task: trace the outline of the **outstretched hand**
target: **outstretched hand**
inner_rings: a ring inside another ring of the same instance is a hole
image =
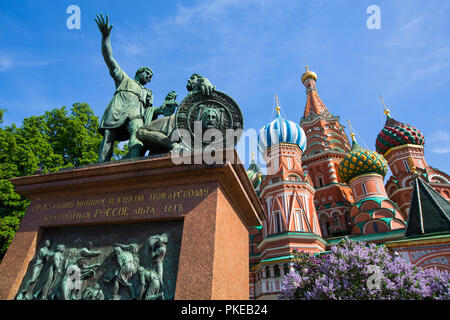
[[[104,18],[101,12],[99,15],[97,15],[95,20],[101,33],[103,37],[107,37],[110,35],[111,29],[114,27],[111,25],[109,25],[109,18],[107,14],[106,17],[106,21]]]
[[[216,90],[216,87],[212,85],[212,83],[206,78],[200,78],[198,81],[198,88],[201,90],[202,94],[209,96],[210,95]]]

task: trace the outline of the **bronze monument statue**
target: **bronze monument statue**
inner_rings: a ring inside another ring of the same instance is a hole
[[[171,151],[176,153],[183,149],[194,149],[194,140],[200,141],[200,147],[204,148],[214,142],[215,148],[229,148],[235,146],[241,135],[243,128],[243,120],[242,113],[238,105],[230,97],[216,89],[207,78],[195,72],[189,79],[186,87],[189,93],[187,97],[182,101],[175,114],[175,108],[179,105],[175,101],[177,94],[173,91],[169,92],[162,106],[158,108],[153,106],[153,92],[144,86],[152,80],[153,72],[149,67],[141,67],[137,71],[133,80],[122,70],[113,57],[111,46],[110,35],[112,27],[109,23],[108,14],[105,19],[100,13],[95,20],[102,35],[102,53],[116,86],[116,92],[108,105],[100,122],[99,131],[104,137],[100,147],[98,161],[102,162],[111,160],[115,141],[124,141],[129,140],[128,145],[129,150],[128,159],[143,156],[148,149],[151,154],[167,153]],[[206,136],[214,136],[214,139],[203,139],[203,132],[210,129],[216,130]],[[202,132],[198,133],[195,127],[195,122],[200,122]],[[159,114],[164,117],[158,118]]]
[[[176,127],[176,119],[175,115],[170,115],[159,118],[150,122],[146,122],[146,125],[137,130],[136,137],[151,149],[151,153],[165,153],[173,150],[175,151],[183,147],[179,143],[180,139],[173,139],[172,135]],[[186,87],[189,92],[200,92],[206,95],[211,95],[215,90],[215,88],[207,78],[195,73],[188,80]]]
[[[144,125],[144,112],[147,119],[155,119],[159,114],[163,114],[161,108],[153,107],[153,92],[144,86],[152,80],[153,72],[149,67],[141,67],[136,71],[134,79],[131,79],[120,67],[113,57],[110,38],[111,30],[113,26],[109,24],[107,14],[106,19],[101,15],[97,15],[96,22],[102,35],[102,53],[109,70],[111,76],[115,82],[116,90],[113,97],[109,103],[100,122],[99,131],[103,137],[99,152],[99,162],[109,161],[112,157],[114,144],[115,141],[124,141],[129,140],[128,145],[130,158],[138,157],[143,155],[143,143],[135,137],[138,129]]]

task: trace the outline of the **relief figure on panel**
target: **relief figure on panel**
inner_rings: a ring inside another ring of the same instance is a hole
[[[25,286],[19,293],[17,297],[18,300],[33,300],[33,291],[40,276],[44,268],[48,263],[51,258],[54,254],[50,249],[51,244],[51,240],[47,239],[43,247],[39,251],[35,257],[35,262],[33,266],[31,278],[27,281]]]
[[[141,267],[139,268],[140,278],[139,299],[152,300],[160,299],[164,300],[163,281],[163,263],[167,248],[168,239],[169,235],[166,233],[149,237],[148,241],[149,249],[152,259],[152,267],[147,269]]]

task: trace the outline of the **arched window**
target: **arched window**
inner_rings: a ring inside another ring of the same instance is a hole
[[[327,237],[328,235],[328,229],[329,225],[328,218],[325,213],[319,216],[319,222],[321,230],[323,237]]]
[[[283,270],[285,275],[289,274],[290,270],[289,269],[289,264],[287,263],[286,262],[283,266]]]
[[[268,266],[266,266],[265,270],[266,278],[270,278],[270,267]]]
[[[332,216],[333,220],[333,225],[336,226],[341,225],[340,218],[340,214],[338,212],[334,212]]]
[[[282,230],[281,225],[281,216],[279,212],[274,214],[276,215],[274,216],[275,220],[275,233],[281,233]]]
[[[363,193],[364,195],[367,194],[367,190],[365,185],[363,182],[362,185]]]
[[[276,278],[280,277],[280,269],[278,265],[275,265],[274,268],[274,277]]]
[[[299,210],[295,210],[297,227],[297,231],[303,231],[302,220],[301,216],[303,211],[303,209],[297,209]]]
[[[318,174],[316,177],[316,181],[317,185],[318,188],[322,188],[324,185],[323,178],[322,174]]]

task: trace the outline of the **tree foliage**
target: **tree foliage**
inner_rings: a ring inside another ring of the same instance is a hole
[[[377,246],[373,244],[366,246],[345,238],[339,245],[333,246],[330,253],[320,257],[315,257],[305,253],[297,253],[294,269],[285,277],[280,298],[289,300],[308,299],[368,300],[375,299],[450,299],[450,273],[433,269],[423,269],[410,264],[400,257],[391,255],[384,246]]]
[[[15,193],[10,178],[35,174],[38,169],[43,173],[54,172],[64,168],[83,165],[97,162],[98,152],[102,137],[98,132],[98,118],[87,103],[75,103],[69,111],[66,107],[57,108],[38,116],[32,116],[23,120],[22,126],[18,127],[14,124],[0,129],[0,261],[4,255],[11,241],[30,202]],[[124,151],[115,148],[115,157],[124,155]]]

